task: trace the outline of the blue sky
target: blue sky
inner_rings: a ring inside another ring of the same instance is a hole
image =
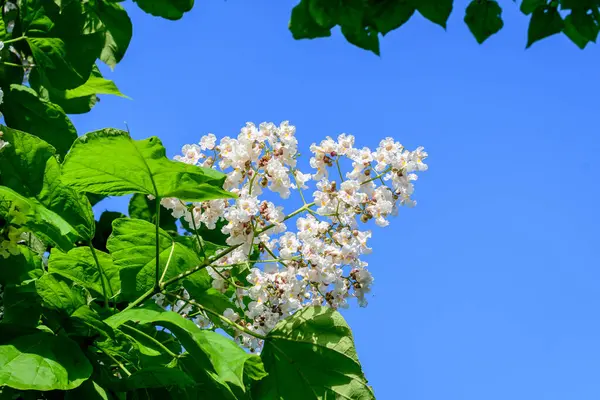
[[[459,1],[446,32],[418,16],[382,40],[380,58],[350,45],[336,32],[331,39],[294,41],[286,28],[293,1],[202,1],[180,21],[170,22],[146,15],[129,5],[135,35],[124,61],[108,74],[133,101],[104,96],[92,113],[74,118],[80,133],[108,126],[123,127],[126,120],[134,137],[160,136],[172,156],[186,143],[197,142],[202,134],[235,135],[246,121],[292,121],[305,153],[312,142],[344,132],[356,135],[358,145],[375,146],[381,138],[392,135],[408,147],[426,146],[430,168],[416,184],[417,208],[403,210],[388,229],[374,229],[373,253],[368,259],[376,281],[368,308],[353,307],[344,314],[354,331],[359,356],[378,399],[442,400],[588,400],[600,398],[599,246],[600,134],[597,130],[600,56],[593,46],[582,52],[561,36],[548,39],[525,51],[527,21],[512,2],[503,2],[505,29],[479,47],[462,21],[465,4]],[[100,208],[126,210],[123,201],[102,202]]]

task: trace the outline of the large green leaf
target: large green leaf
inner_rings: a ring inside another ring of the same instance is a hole
[[[102,61],[112,68],[122,59],[129,45],[132,35],[132,23],[126,11],[120,4],[111,1],[99,0],[94,3],[86,3],[94,8],[91,10],[96,14],[100,22],[100,29],[103,29],[105,33],[105,42],[100,57]]]
[[[110,400],[115,398],[111,395],[95,381],[91,379],[89,379],[75,389],[66,392],[64,399],[67,400]]]
[[[73,243],[77,240],[79,236],[72,226],[67,223],[64,219],[54,212],[45,207],[35,199],[23,197],[12,189],[0,185],[0,216],[4,217],[11,224],[24,227],[34,232],[40,238],[66,251],[73,247]]]
[[[191,10],[194,4],[194,0],[134,0],[142,10],[152,15],[172,20],[176,20],[181,18],[185,12],[187,12]]]
[[[301,0],[301,2],[293,8],[290,21],[289,28],[295,40],[296,39],[311,39],[321,37],[326,37],[331,36],[330,27],[324,27],[315,21],[314,17],[311,13],[309,0]]]
[[[9,91],[5,93],[4,110],[4,115],[7,125],[18,130],[25,131],[39,137],[55,147],[56,151],[63,156],[66,153],[77,136],[75,128],[60,106],[39,98],[37,93],[32,89],[22,85],[12,84]]]
[[[546,6],[547,2],[546,0],[523,0],[521,3],[520,8],[523,13],[527,15],[531,14],[533,12],[538,8],[542,8],[542,7]]]
[[[555,7],[546,7],[542,8],[538,8],[533,12],[528,29],[528,36],[527,47],[530,47],[534,43],[540,40],[558,33],[563,29],[564,23],[560,14]]]
[[[0,285],[19,284],[26,280],[38,278],[42,273],[42,262],[41,257],[36,254],[26,246],[19,246],[20,254],[6,258],[0,257]]]
[[[488,38],[499,31],[503,27],[502,10],[498,3],[492,0],[473,0],[466,9],[466,14],[464,20],[478,43],[482,43]]]
[[[351,331],[341,315],[332,309],[323,307],[308,307],[279,322],[267,336],[261,356],[268,375],[255,386],[255,397],[264,400],[274,399],[301,400],[332,398],[357,399],[374,399],[374,395],[365,378],[356,354]]]
[[[110,255],[96,249],[96,254],[104,275],[102,279],[90,247],[77,247],[66,253],[56,249],[52,249],[48,262],[48,271],[65,277],[88,289],[97,296],[103,296],[102,283],[103,278],[108,297],[113,298],[119,294],[121,282],[119,276],[119,269],[114,265]]]
[[[95,231],[95,222],[93,212],[90,204],[85,194],[78,192],[64,183],[62,179],[60,163],[54,158],[50,158],[47,163],[44,178],[44,186],[38,197],[39,201],[52,211],[60,215],[78,234],[81,239],[85,241],[89,241],[94,237]]]
[[[190,165],[184,163],[168,160],[165,155],[165,150],[158,138],[152,137],[148,139],[136,141],[131,138],[127,132],[114,129],[104,129],[86,134],[76,140],[65,160],[63,168],[63,178],[65,182],[82,191],[111,195],[123,195],[133,193],[140,193],[152,195],[157,198],[176,197],[183,200],[198,201],[234,196],[221,188],[226,176],[214,170]]]
[[[89,112],[94,105],[98,102],[98,95],[105,94],[129,98],[121,93],[113,81],[104,78],[98,68],[94,66],[91,74],[88,80],[82,85],[76,88],[64,90],[54,88],[46,81],[42,81],[42,77],[34,71],[31,76],[30,81],[31,86],[37,90],[41,97],[56,104],[62,108],[65,113],[70,114],[80,114]]]
[[[131,309],[109,317],[105,322],[115,328],[129,321],[135,321],[141,324],[150,323],[165,327],[175,335],[187,351],[199,366],[203,367],[205,372],[218,382],[225,382],[244,391],[244,369],[246,362],[253,356],[244,351],[236,344],[222,335],[214,332],[199,329],[192,321],[185,319],[175,312],[166,311],[155,305],[149,305],[142,308]],[[252,371],[256,371],[254,365]]]
[[[389,0],[383,0],[372,4],[370,11],[372,20],[374,25],[381,34],[384,35],[395,29],[399,28],[411,18],[415,11],[414,5],[407,1]]]
[[[86,294],[82,286],[76,285],[71,281],[57,274],[51,273],[44,275],[36,281],[35,285],[38,295],[41,297],[44,307],[53,310],[63,312],[69,315],[73,314],[78,308],[86,305],[87,301]]]
[[[91,75],[89,79],[82,85],[73,89],[66,90],[64,96],[65,100],[69,100],[89,96],[95,94],[108,94],[128,98],[120,92],[113,81],[105,79],[100,76]]]
[[[579,9],[573,9],[569,15],[568,14],[564,20],[564,26],[563,31],[567,37],[568,37],[579,47],[583,49],[590,41],[595,43],[600,29],[598,25],[600,21],[596,21],[596,19],[592,14],[588,14],[586,9],[577,8]]]
[[[78,335],[83,336],[95,336],[100,335],[107,338],[111,338],[114,337],[114,330],[102,320],[101,316],[88,305],[83,305],[78,308],[70,315],[69,324],[70,325],[69,330]]]
[[[76,343],[62,336],[55,336],[48,333],[41,332],[25,336],[22,336],[0,347],[0,386],[5,385],[12,388],[24,390],[67,390],[75,388],[89,378],[92,372],[92,367]]]
[[[100,32],[66,39],[55,37],[33,37],[26,39],[29,45],[37,67],[41,70],[45,78],[57,89],[73,89],[83,84],[88,80],[95,62],[104,45],[104,35]]]
[[[411,0],[411,2],[422,16],[446,29],[446,23],[453,9],[453,0]]]
[[[156,245],[155,226],[147,221],[126,218],[114,220],[113,225],[113,232],[107,243],[107,247],[110,252],[116,267],[120,269],[122,300],[134,300],[155,285]],[[194,267],[199,264],[200,260],[195,252],[180,243],[175,242],[171,235],[159,228],[159,240],[158,245],[160,256],[160,270],[162,275],[171,254],[170,264],[165,275],[166,280]],[[204,269],[195,273],[202,275],[207,274]]]
[[[60,89],[71,89],[79,86],[86,82],[91,72],[97,58],[100,54],[105,42],[105,32],[96,28],[96,24],[90,19],[88,14],[84,12],[83,2],[75,1],[64,1],[58,9],[51,1],[37,0],[30,0],[20,7],[21,27],[34,58],[37,72],[42,75],[44,81],[48,81],[53,88]]]
[[[144,389],[167,387],[185,387],[194,386],[197,384],[184,372],[177,368],[171,368],[160,366],[154,366],[152,367],[148,367],[134,373],[123,382],[123,389],[127,390]]]
[[[3,140],[11,144],[3,150],[0,160],[1,181],[3,185],[15,190],[21,194],[28,197],[37,197],[42,190],[44,183],[44,175],[47,163],[49,159],[55,156],[55,149],[48,143],[33,135],[3,126],[0,126]]]
[[[48,15],[48,9],[52,9],[52,4],[43,0],[29,0],[20,4],[18,15],[21,22],[21,32],[23,35],[34,36],[48,35],[54,26],[54,23]]]
[[[82,240],[90,240],[94,235],[95,224],[92,209],[86,196],[63,184],[60,178],[60,166],[54,154],[54,148],[44,141],[37,137],[27,133],[5,127],[1,127],[3,138],[12,145],[4,149],[0,162],[0,169],[3,173],[1,183],[25,196],[36,199],[50,210],[61,216],[79,235]]]
[[[0,324],[8,324],[23,327],[36,327],[39,323],[41,312],[41,304],[40,299],[36,291],[35,281],[32,280],[19,285],[10,285],[4,288],[3,292],[4,314]]]

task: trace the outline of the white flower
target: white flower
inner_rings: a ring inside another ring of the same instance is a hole
[[[210,133],[210,134],[203,136],[199,142],[201,150],[212,150],[215,148],[216,142],[216,137],[214,134]]]
[[[291,259],[294,255],[299,249],[301,244],[294,233],[290,232],[286,232],[283,236],[281,236],[279,240],[280,250],[280,256],[284,259]]]
[[[172,216],[177,219],[183,217],[187,212],[187,207],[183,202],[176,198],[164,198],[159,202],[162,206],[172,211]]]
[[[187,164],[196,165],[201,158],[204,158],[204,156],[201,152],[200,146],[193,144],[189,145],[184,145],[181,150],[184,156],[174,156],[175,160],[183,162]]]
[[[290,185],[293,189],[297,189],[298,187],[301,189],[308,189],[306,182],[310,181],[312,179],[312,175],[310,174],[305,174],[297,170],[295,171],[294,172],[294,176],[297,183],[297,185],[295,184]]]
[[[211,327],[212,323],[210,319],[205,315],[201,313],[194,317],[193,322],[201,329],[206,329]]]
[[[353,154],[354,148],[353,149],[355,138],[351,135],[342,134],[338,136],[337,154],[340,155],[349,155]]]
[[[234,309],[228,308],[224,310],[223,315],[226,318],[234,322],[238,320],[240,315],[233,310]]]

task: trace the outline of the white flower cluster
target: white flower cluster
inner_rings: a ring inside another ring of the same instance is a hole
[[[172,211],[174,218],[182,217],[192,226],[216,229],[220,226],[231,251],[211,265],[208,270],[213,279],[213,287],[232,296],[243,315],[227,309],[228,318],[244,328],[262,335],[268,333],[278,321],[304,306],[326,304],[335,308],[348,306],[348,299],[354,296],[362,307],[367,304],[365,295],[371,290],[373,279],[362,256],[372,251],[367,244],[372,234],[370,230],[362,230],[361,226],[373,219],[378,226],[388,226],[390,217],[396,214],[399,206],[414,206],[416,202],[412,198],[416,173],[428,169],[424,161],[427,155],[421,147],[411,152],[391,138],[383,139],[375,152],[366,147],[354,148],[354,136],[343,134],[335,140],[329,137],[310,147],[312,173],[304,173],[297,168],[298,150],[295,127],[284,121],[279,127],[271,123],[247,124],[236,138],[225,137],[218,142],[212,134],[203,137],[198,145],[185,145],[177,161],[219,169],[227,175],[225,188],[239,195],[235,200],[216,200],[188,205],[176,199],[162,199],[161,204]],[[287,215],[272,202],[258,199],[266,189],[288,199],[293,190],[297,190],[303,202],[303,207]],[[231,266],[245,263],[251,266],[246,286],[232,277]],[[260,344],[251,336],[241,332],[239,338],[246,347],[256,349]],[[297,216],[294,229],[288,229],[285,222]],[[311,199],[304,192],[310,185],[315,189]],[[344,175],[343,167],[352,165]]]

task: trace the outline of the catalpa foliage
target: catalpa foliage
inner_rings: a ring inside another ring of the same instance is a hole
[[[7,1],[3,1],[0,23],[0,106],[6,126],[0,125],[0,395],[7,398],[198,399],[374,399],[374,395],[361,368],[350,329],[337,309],[357,304],[365,307],[374,280],[364,256],[370,252],[371,226],[378,230],[388,225],[401,206],[414,206],[413,185],[418,173],[427,169],[423,148],[408,150],[393,138],[384,138],[375,150],[355,147],[355,137],[345,134],[310,145],[309,168],[299,168],[300,153],[294,125],[246,124],[237,135],[218,139],[211,133],[182,148],[182,154],[170,161],[158,137],[135,141],[128,132],[109,128],[79,136],[66,114],[89,112],[101,94],[123,96],[112,81],[103,78],[96,64],[99,60],[113,68],[123,58],[132,35],[131,21],[120,3],[106,0],[68,1]],[[193,2],[185,0],[136,0],[139,7],[153,15],[176,20],[192,8]],[[96,217],[91,207],[107,196],[130,196],[128,215],[108,211]],[[293,210],[284,203],[293,196],[301,206]]]

